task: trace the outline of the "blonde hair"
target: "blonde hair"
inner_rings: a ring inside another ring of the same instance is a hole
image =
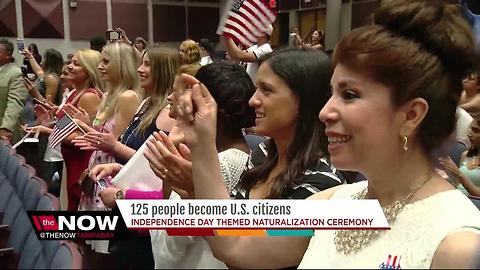
[[[94,88],[104,93],[104,85],[100,78],[100,73],[98,69],[98,65],[101,60],[101,54],[97,51],[89,49],[83,49],[76,52],[79,64],[84,70],[87,73],[88,77],[87,79],[89,87]]]
[[[150,62],[150,73],[152,77],[152,81],[154,82],[154,88],[148,100],[144,106],[146,106],[144,117],[139,124],[137,132],[144,133],[148,128],[152,122],[154,122],[161,110],[168,104],[167,99],[168,95],[171,93],[176,73],[180,64],[180,57],[178,51],[167,47],[154,46],[146,51],[145,55],[148,55]]]
[[[191,76],[195,76],[198,71],[202,66],[199,64],[186,64],[182,65],[178,68],[177,75],[181,75],[183,73],[187,74]]]
[[[140,83],[137,71],[140,61],[137,54],[132,46],[124,42],[113,42],[104,46],[102,53],[108,54],[110,58],[109,67],[110,65],[109,75],[111,79],[119,83],[113,87],[110,82],[106,82],[108,94],[102,101],[99,108],[99,112],[104,113],[103,119],[99,119],[100,123],[104,122],[114,115],[117,106],[118,98],[125,90],[132,90],[136,92],[141,96],[140,89]]]
[[[194,41],[190,39],[187,39],[181,43],[181,48],[183,45],[183,47],[185,51],[185,55],[184,59],[181,60],[185,62],[182,64],[190,64],[199,63],[201,59],[200,48],[198,44]]]

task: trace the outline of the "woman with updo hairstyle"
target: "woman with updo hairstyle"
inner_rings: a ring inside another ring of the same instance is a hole
[[[328,138],[328,150],[332,164],[340,170],[358,171],[366,177],[367,181],[338,186],[313,195],[310,199],[350,200],[354,199],[376,199],[380,203],[391,230],[316,230],[313,237],[207,237],[214,255],[231,267],[248,268],[281,268],[299,264],[299,268],[373,268],[388,269],[413,268],[478,268],[480,264],[478,253],[480,246],[480,212],[467,197],[436,173],[434,153],[448,138],[455,128],[455,113],[460,95],[462,79],[477,60],[472,30],[456,6],[419,0],[383,0],[374,15],[374,24],[353,30],[339,41],[333,54],[334,72],[331,81],[332,95],[319,114],[319,118],[325,125],[325,133]],[[205,92],[197,87],[193,89],[195,116],[189,115],[188,102],[181,106],[183,113],[194,119],[189,135],[191,145],[195,188],[195,195],[201,198],[217,198],[216,194],[201,186],[218,176],[213,169],[205,172],[195,165],[212,168],[206,144],[209,140],[208,120],[215,109]]]
[[[200,48],[198,44],[194,41],[190,39],[186,39],[188,40],[183,41],[180,46],[179,49],[180,56],[182,64],[198,64],[198,66],[201,59]]]

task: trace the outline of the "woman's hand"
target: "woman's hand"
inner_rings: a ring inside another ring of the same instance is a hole
[[[111,187],[106,187],[106,188],[102,190],[98,193],[103,202],[104,205],[109,208],[113,208],[115,205],[115,197],[116,193],[121,189],[115,188],[117,187],[109,186]]]
[[[123,167],[121,164],[117,163],[106,163],[108,164],[103,164],[97,165],[91,170],[89,175],[93,181],[98,181],[104,178],[109,176],[113,178]]]
[[[33,83],[33,82],[29,80],[30,79],[24,77],[23,79],[25,87],[26,87],[28,91],[32,96],[32,92],[36,90],[36,88]]]
[[[447,170],[451,172],[457,176],[459,176],[461,173],[458,167],[457,166],[450,157],[440,157],[439,160],[440,165],[441,165]]]
[[[42,125],[46,125],[51,124],[49,123],[53,121],[53,114],[52,116],[51,111],[47,110],[44,106],[39,105],[35,105],[34,108],[36,117],[37,117],[38,122]]]
[[[457,178],[461,178],[462,177],[462,173],[461,172],[457,166],[450,157],[440,157],[439,159],[439,163],[445,170],[450,172],[456,176]],[[458,179],[451,179],[454,183],[454,184],[458,185],[459,184]]]
[[[180,120],[180,126],[184,133],[187,146],[191,149],[195,148],[197,145],[208,144],[215,144],[216,134],[217,108],[217,104],[209,92],[205,85],[201,84],[198,80],[191,76],[186,74],[182,74],[182,79],[185,85],[192,85],[191,89],[184,89],[183,92],[179,98],[179,105],[177,108],[177,113]]]
[[[155,137],[148,139],[147,144],[148,149],[145,152],[145,156],[150,163],[150,166],[156,175],[161,179],[172,186],[172,189],[181,195],[183,194],[182,198],[185,198],[185,192],[189,194],[189,197],[194,197],[194,190],[192,172],[192,165],[190,160],[190,153],[188,149],[185,145],[181,144],[178,151],[169,139],[165,133],[162,132],[158,133],[156,132],[152,135]]]
[[[129,44],[131,44],[131,42],[128,37],[125,31],[121,28],[118,28],[114,30],[117,31],[120,33],[120,39],[125,42]]]
[[[78,108],[68,103],[63,108],[64,111],[68,114],[74,119],[77,119],[85,123],[91,124],[91,122],[90,115],[84,109],[80,107]]]
[[[36,132],[43,134],[50,134],[52,130],[52,129],[49,128],[42,125],[37,125],[39,126],[29,127],[25,126],[21,126],[24,131],[28,133],[38,133]]]
[[[27,49],[23,49],[21,52],[21,55],[22,53],[25,57],[25,58],[29,59],[29,60],[33,58],[33,54]]]
[[[78,147],[82,150],[101,150],[105,152],[113,153],[114,148],[116,143],[117,143],[117,139],[110,133],[105,133],[94,131],[95,132],[89,131],[86,135],[77,137],[72,141],[74,145]]]

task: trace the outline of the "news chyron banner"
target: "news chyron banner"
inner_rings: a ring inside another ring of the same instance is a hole
[[[336,229],[349,230],[389,230],[389,225],[377,200],[116,200],[119,210],[112,211],[28,211],[29,216],[38,238],[42,240],[56,240],[60,239],[79,240],[129,239],[136,236],[128,231],[135,230],[165,230],[171,236],[235,236],[244,235],[267,236],[310,236],[314,234],[314,230]]]
[[[274,236],[304,236],[313,235],[314,230],[334,229],[351,230],[389,230],[389,225],[377,200],[116,200],[127,228],[132,229],[166,230],[169,235],[182,236],[218,236],[241,235]]]

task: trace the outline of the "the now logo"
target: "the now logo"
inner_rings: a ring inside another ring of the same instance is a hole
[[[66,229],[74,231],[72,230],[90,231],[96,228],[102,231],[109,230],[114,231],[118,220],[118,216],[88,216],[84,215],[79,217],[71,216],[69,218],[65,216],[58,216],[58,230],[62,231]]]

